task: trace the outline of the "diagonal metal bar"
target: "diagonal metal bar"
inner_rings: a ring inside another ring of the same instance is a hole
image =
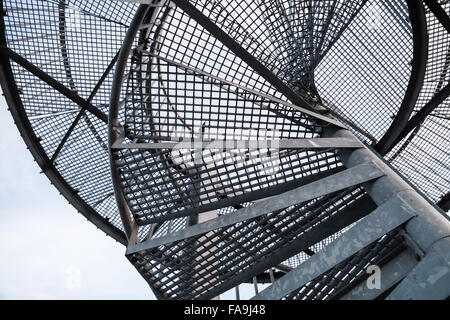
[[[324,273],[353,255],[371,243],[377,240],[387,233],[398,227],[414,217],[414,208],[410,207],[408,202],[399,197],[394,196],[346,232],[339,238],[319,252],[280,279],[252,299],[257,300],[276,300],[280,299]]]
[[[81,118],[85,114],[85,109],[79,110],[79,112],[66,133],[60,142],[56,149],[51,158],[52,164],[56,159],[61,150],[75,128]],[[92,101],[105,80],[112,69],[117,60],[120,49],[113,58],[97,83],[87,100],[88,104]]]
[[[173,0],[172,2],[174,3],[216,38],[218,39],[235,54],[244,61],[281,93],[287,97],[293,104],[312,110],[314,110],[313,106],[295,92],[274,74],[238,43],[187,0]]]
[[[118,140],[112,145],[111,149],[198,149],[249,149],[266,148],[289,149],[318,149],[341,148],[358,148],[363,147],[362,143],[357,139],[345,138],[307,138],[303,139],[291,139],[269,140],[236,140],[192,141],[179,141],[147,143],[122,143]]]
[[[424,0],[425,4],[427,5],[430,10],[436,17],[449,33],[450,33],[450,18],[449,16],[442,7],[436,0]]]
[[[195,75],[200,75],[211,79],[220,82],[218,85],[220,88],[223,84],[243,90],[247,92],[264,98],[279,104],[290,107],[320,120],[330,123],[341,128],[346,128],[340,122],[311,110],[310,108],[305,108],[301,105],[292,104],[267,94],[262,93],[258,91],[254,90],[233,82],[226,80],[203,71],[177,62],[155,54],[146,52],[145,53],[169,64],[175,66],[184,70],[190,72]],[[236,95],[240,95],[238,93],[234,92]],[[210,83],[215,84],[214,81]]]
[[[61,140],[54,152],[50,160],[51,163],[54,163],[61,150],[75,128],[82,116],[84,115],[85,111],[84,109],[81,109],[73,121],[71,125]]]
[[[240,209],[234,213],[229,215],[224,215],[219,217],[178,231],[165,236],[145,241],[128,249],[126,255],[131,254],[141,250],[145,250],[191,237],[254,218],[267,214],[274,211],[307,201],[375,179],[385,175],[374,163],[365,163],[316,181],[306,185],[273,197],[266,199],[251,206]]]
[[[408,125],[408,120],[413,112],[423,84],[425,76],[426,64],[428,60],[428,36],[425,13],[423,5],[420,0],[407,0],[410,11],[410,20],[412,21],[413,43],[413,59],[411,63],[412,67],[410,78],[402,103],[389,127],[380,140],[374,147],[380,154],[384,155],[394,146],[397,139],[402,133],[402,130]]]
[[[392,145],[390,149],[396,145],[412,131],[425,120],[428,115],[450,96],[450,82],[440,91],[419,111],[410,119],[401,133],[396,140]]]
[[[342,296],[339,300],[374,300],[392,287],[406,277],[409,272],[416,266],[418,262],[414,256],[409,250],[405,250],[381,268],[380,287],[379,289],[375,288],[368,289],[366,281],[362,281],[351,290]]]
[[[324,171],[320,171],[313,174],[307,175],[301,178],[275,185],[270,188],[263,188],[252,194],[246,194],[246,193],[232,197],[228,197],[216,202],[206,203],[199,207],[192,208],[179,212],[170,213],[170,217],[168,218],[164,216],[159,216],[152,218],[148,218],[143,221],[139,221],[139,226],[155,223],[159,223],[167,221],[168,219],[172,219],[189,216],[193,216],[201,213],[219,209],[230,206],[235,206],[244,203],[251,202],[274,196],[310,183],[323,178],[327,177],[344,170],[344,167],[339,166]]]
[[[11,66],[11,61],[7,56],[0,54],[0,81],[4,93],[5,99],[10,107],[10,110],[24,141],[38,164],[49,179],[61,193],[81,214],[104,232],[123,245],[127,245],[127,240],[122,230],[110,223],[83,200],[54,167],[49,162],[48,156],[36,137],[22,103],[14,77]],[[0,48],[6,45],[5,33],[4,35],[5,27],[3,16],[0,15]],[[0,11],[3,12],[3,2],[0,0]]]
[[[446,237],[433,245],[430,250],[423,259],[392,292],[387,298],[387,300],[446,300],[450,295],[450,244],[450,237]]]
[[[48,74],[43,71],[7,47],[2,45],[0,48],[0,54],[9,58],[13,61],[20,65],[24,68],[43,81],[80,106],[81,108],[85,109],[104,122],[107,123],[107,115],[87,101],[78,95],[77,93],[63,85],[63,84],[56,80]]]

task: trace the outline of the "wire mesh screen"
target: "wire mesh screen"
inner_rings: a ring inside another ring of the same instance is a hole
[[[112,148],[112,157],[118,173],[118,182],[133,220],[139,226],[138,241],[160,238],[203,221],[209,216],[232,216],[239,210],[265,199],[341,171],[343,166],[335,146],[324,148],[279,148],[278,141],[323,138],[331,122],[323,106],[346,119],[360,139],[376,143],[384,136],[402,104],[411,77],[414,39],[406,2],[384,0],[326,1],[240,1],[194,0],[189,2],[216,28],[231,37],[225,42],[199,23],[200,19],[169,2],[157,10],[153,20],[146,16],[132,45],[121,82],[118,123],[123,125],[124,140]],[[100,214],[101,225],[124,230],[117,208],[110,171],[107,120],[115,63],[138,5],[121,1],[71,0],[3,0],[6,45],[88,104],[95,112],[79,105],[13,61],[12,70],[24,110],[31,126],[30,132],[25,132],[45,153],[43,170],[54,169],[65,182],[57,187],[81,199],[86,208]],[[350,220],[330,227],[352,209],[377,207],[359,184],[350,188],[209,232],[128,255],[129,259],[154,289],[169,299],[212,298],[255,275],[260,276],[277,267],[281,270],[297,267],[347,230]],[[416,186],[434,201],[449,192],[449,97],[387,155],[387,159]],[[329,299],[356,283],[369,263],[380,263],[403,248],[397,231],[384,237],[285,298],[292,299]],[[413,114],[424,108],[434,96],[449,84],[450,35],[426,7],[429,41],[429,54],[424,84]],[[259,142],[256,147],[193,148],[177,146],[183,142],[213,142],[219,140]],[[294,106],[288,98],[299,95],[309,106]],[[450,12],[450,3],[443,2],[444,11]],[[153,147],[171,141],[172,147]]]
[[[115,147],[114,158],[118,171],[122,190],[129,208],[137,225],[152,225],[141,241],[161,237],[196,223],[203,213],[229,215],[266,197],[301,184],[303,178],[339,168],[341,164],[334,150],[279,150],[279,173],[268,176],[259,174],[260,167],[251,162],[222,164],[213,159],[223,150],[203,151],[200,156],[190,150],[151,148],[152,144],[167,141],[236,138],[236,130],[255,130],[255,138],[267,138],[267,132],[277,132],[282,139],[321,138],[326,123],[312,117],[289,105],[286,98],[218,39],[177,6],[167,6],[162,8],[146,35],[132,51],[127,81],[122,87],[125,97],[119,106],[125,110],[124,124],[125,145]],[[364,2],[354,2],[348,5],[326,1],[315,5],[305,2],[293,7],[286,3],[231,2],[227,7],[216,1],[193,2],[200,11],[294,90],[313,104],[319,101],[314,72],[317,66],[321,67],[321,87],[334,91],[336,96],[353,95],[339,85],[338,74],[343,63],[337,47],[352,54],[367,74],[379,67],[367,81],[375,87],[381,78],[391,85],[384,90],[396,91],[381,104],[389,100],[390,112],[395,113],[403,99],[411,71],[412,35],[406,7],[384,5],[388,26],[394,36],[380,32],[360,31],[366,22]],[[338,214],[365,195],[363,189],[355,187],[255,219],[128,255],[130,260],[152,287],[165,297],[179,299],[212,298],[257,273],[261,274],[281,263],[293,268],[307,260],[310,255],[338,237],[348,226],[310,242],[304,249],[292,247],[297,239],[311,233],[334,215]],[[363,127],[370,125],[368,132],[380,138],[391,122],[389,116],[376,121],[374,112],[359,124]],[[383,243],[372,252],[369,248],[368,258],[347,262],[362,269],[361,264],[373,260],[381,249],[382,255],[394,248]],[[245,159],[252,151],[235,148],[233,152]],[[362,101],[368,97],[356,94],[354,98]],[[328,67],[333,76],[324,77]],[[377,47],[381,54],[369,54]],[[389,60],[394,67],[383,65]],[[288,22],[295,24],[285,30]],[[349,108],[349,115],[357,112]],[[393,53],[391,47],[400,48]],[[346,32],[355,32],[350,37]]]
[[[270,1],[215,1],[201,0],[191,2],[204,14],[229,35],[251,54],[256,57],[268,68],[293,89],[309,100],[317,101],[317,94],[314,82],[314,70],[318,64],[366,2],[365,0],[344,2],[334,1],[298,2],[274,0]]]
[[[401,231],[399,229],[384,236],[377,241],[371,244],[354,255],[331,269],[327,272],[296,290],[283,299],[290,300],[326,300],[335,298],[346,289],[366,275],[367,267],[371,265],[382,265],[383,260],[390,259],[406,248],[401,239]]]
[[[143,142],[185,139],[198,139],[202,141],[230,139],[245,140],[272,140],[275,144],[278,139],[319,137],[325,124],[272,98],[255,93],[238,84],[234,85],[208,74],[145,51],[134,50],[124,103],[125,113],[125,131],[128,139]],[[265,196],[261,191],[272,189],[276,186],[288,183],[293,184],[296,179],[340,166],[333,150],[278,150],[274,147],[261,147],[254,149],[205,150],[198,155],[194,151],[183,149],[142,151],[136,150],[117,151],[115,155],[124,191],[130,208],[139,224],[149,223],[146,219],[165,216],[167,220],[175,216],[192,214],[194,209],[205,211],[222,208],[225,204],[237,204]],[[191,52],[181,53],[178,46],[178,58],[197,56]],[[202,57],[201,62],[206,65],[215,63]],[[229,54],[228,60],[235,59]]]
[[[255,93],[237,84],[229,84],[221,79],[180,64],[163,59],[146,52],[135,54],[131,59],[138,62],[133,64],[128,81],[127,94],[129,98],[125,100],[125,122],[128,139],[147,139],[170,140],[178,138],[190,138],[202,133],[204,139],[218,139],[220,135],[228,137],[239,136],[240,131],[247,130],[250,138],[269,138],[276,133],[276,138],[310,138],[318,136],[321,131],[321,125],[311,121],[309,117],[275,99]]]

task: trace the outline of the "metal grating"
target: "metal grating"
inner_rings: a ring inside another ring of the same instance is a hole
[[[104,3],[96,1],[62,0],[4,0],[3,7],[6,12],[4,17],[7,46],[83,98],[88,99],[107,68],[118,52],[130,21],[134,14],[136,4],[111,1]],[[68,185],[58,186],[63,193],[68,192],[80,197],[85,204],[105,219],[99,227],[105,230],[104,225],[111,225],[121,230],[123,229],[117,210],[113,192],[108,161],[107,136],[106,123],[89,113],[82,111],[79,106],[21,67],[12,62],[12,68],[25,112],[31,124],[31,131],[24,134],[36,135],[35,143],[43,147],[48,159],[47,167],[53,166]],[[92,104],[107,115],[112,74],[110,72],[92,98]]]
[[[366,274],[366,270],[369,265],[380,265],[383,260],[404,249],[405,247],[401,239],[401,230],[396,230],[386,235],[377,241],[371,244],[353,256],[332,268],[332,269],[288,295],[285,300],[326,300],[336,298],[337,295],[357,281]]]
[[[448,96],[433,112],[406,137],[396,145],[391,152],[387,155],[387,159],[406,177],[435,203],[442,197],[450,192],[450,170],[449,166],[450,152],[450,128],[449,124],[450,116],[450,99]],[[414,109],[415,113],[420,110],[438,93],[450,82],[450,35],[433,13],[427,10],[426,18],[429,37],[429,55],[425,77],[425,82]],[[443,8],[450,16],[450,3],[444,2]]]
[[[124,143],[151,144],[165,141],[238,139],[261,140],[320,138],[332,124],[305,111],[324,112],[322,105],[332,111],[363,140],[377,143],[386,135],[407,96],[407,86],[415,81],[412,71],[414,37],[406,3],[383,0],[337,1],[231,1],[197,0],[188,2],[231,39],[222,39],[197,23],[195,18],[172,3],[163,6],[153,21],[149,15],[140,27],[121,81],[118,122],[123,124]],[[103,4],[93,0],[3,0],[6,45],[93,106],[95,112],[88,111],[12,61],[12,70],[27,120],[24,132],[44,153],[43,171],[54,170],[64,181],[56,186],[69,198],[81,199],[84,206],[102,218],[97,225],[107,232],[111,226],[121,233],[114,237],[125,244],[124,227],[117,211],[108,163],[108,132],[106,121],[116,59],[138,5],[113,1]],[[122,148],[114,147],[112,156],[119,175],[118,183],[134,221],[140,226],[136,239],[140,241],[161,237],[200,222],[207,215],[233,215],[236,210],[342,169],[342,164],[335,149],[275,149],[268,147],[203,151],[199,154],[188,149]],[[235,285],[283,264],[284,269],[297,266],[346,231],[347,225],[321,230],[323,226],[356,205],[372,202],[364,190],[358,186],[247,221],[127,256],[160,297],[182,299],[214,297]],[[448,98],[386,156],[410,181],[434,201],[448,193],[448,102]],[[288,297],[296,299],[329,299],[358,280],[367,264],[383,260],[399,247],[398,233],[389,234]],[[449,83],[450,40],[447,32],[430,11],[426,12],[430,42],[425,81],[414,111],[418,112]],[[236,45],[252,57],[247,60],[229,48]],[[302,237],[306,239],[316,232],[316,236],[300,248],[294,244]],[[443,8],[449,13],[450,5],[444,1]]]
[[[201,155],[199,160],[191,150],[154,149],[150,147],[152,143],[200,138],[214,140],[235,137],[235,131],[241,129],[256,130],[256,137],[266,137],[269,130],[277,131],[285,139],[319,137],[327,124],[284,104],[288,99],[214,36],[183,10],[175,6],[162,7],[155,20],[148,28],[144,37],[141,30],[138,44],[132,50],[129,76],[122,88],[126,99],[118,106],[126,111],[123,127],[125,145],[113,147],[114,163],[118,171],[120,185],[129,209],[137,225],[152,225],[146,239],[157,238],[196,223],[203,212],[219,210],[220,214],[232,214],[236,209],[249,205],[285,184],[341,165],[334,151],[282,150],[280,154],[281,174],[261,178],[254,163],[223,165],[215,162],[212,156],[222,151]],[[295,14],[302,15],[301,23],[293,28],[297,31],[288,39],[270,29],[265,13],[273,10],[274,17],[283,12],[283,4],[273,3],[257,6],[254,2],[232,3],[225,8],[218,2],[193,2],[201,12],[286,83],[313,105],[319,101],[312,72],[322,60],[338,52],[328,51],[326,45],[343,46],[349,52],[355,51],[365,73],[372,70],[367,67],[389,61],[394,65],[394,74],[384,67],[367,81],[375,86],[379,78],[396,82],[384,89],[396,92],[386,100],[398,110],[408,85],[411,69],[412,35],[409,23],[405,18],[407,7],[385,7],[394,38],[382,33],[368,35],[367,45],[372,48],[382,45],[384,55],[366,62],[368,48],[344,33],[359,32],[366,21],[356,14],[363,10],[363,2],[351,8],[326,6],[315,8],[300,5]],[[163,297],[172,299],[211,298],[229,289],[254,272],[263,273],[281,263],[294,267],[309,258],[307,254],[292,249],[280,259],[279,252],[284,252],[296,238],[312,232],[323,220],[315,220],[315,225],[301,225],[302,217],[310,211],[317,215],[342,210],[364,195],[361,188],[353,195],[339,193],[257,219],[129,255],[129,259],[152,287]],[[311,247],[318,249],[344,232],[345,228],[323,236],[302,249],[311,253]],[[385,122],[378,130],[378,140],[391,122],[385,117],[376,121],[368,117],[363,124]],[[320,27],[330,22],[331,11],[340,19],[338,26],[327,29]],[[335,57],[325,62],[336,75],[341,67]],[[248,42],[243,36],[247,21],[254,21],[247,29],[252,31]],[[322,87],[331,88],[335,79],[323,77]],[[149,145],[142,149],[126,148],[126,143]],[[294,41],[306,50],[293,51]],[[290,82],[291,76],[306,82],[301,84]],[[234,150],[236,154],[251,154],[248,150]],[[279,223],[283,227],[267,229],[264,224],[275,226]],[[388,52],[392,46],[398,48],[394,53]],[[395,10],[401,11],[400,17],[394,14]],[[356,94],[357,100],[366,98]],[[287,75],[287,69],[296,74]],[[309,35],[304,30],[314,30]]]
[[[369,142],[376,142],[381,139],[391,124],[401,105],[408,85],[411,73],[411,62],[413,58],[413,39],[411,23],[408,14],[408,8],[405,1],[375,0],[369,0],[341,35],[327,55],[322,59],[315,70],[315,81],[318,92],[323,101],[334,111],[350,120],[365,131],[366,135],[355,132],[362,138]]]
[[[348,2],[328,1],[295,3],[288,1],[274,0],[270,1],[229,1],[225,4],[219,1],[191,1],[206,16],[229,35],[294,90],[309,100],[317,100],[317,94],[314,82],[314,70],[331,47],[366,2],[365,0]]]
[[[345,191],[333,194],[305,203],[301,204],[243,223],[212,231],[205,234],[127,256],[147,281],[166,298],[177,299],[210,298],[231,288],[233,279],[252,268],[255,268],[269,260],[276,265],[276,253],[283,248],[292,247],[292,242],[306,233],[314,232],[322,223],[334,215],[339,215],[344,208],[362,196],[365,192],[360,188],[352,188]],[[278,263],[284,262],[283,258]]]
[[[143,142],[199,138],[205,141],[220,139],[272,139],[309,138],[319,137],[324,124],[296,110],[263,96],[259,96],[240,87],[235,87],[189,68],[163,59],[150,53],[134,50],[124,103],[125,113],[125,132],[127,139]],[[168,219],[172,216],[188,215],[195,208],[204,211],[221,208],[225,202],[237,204],[262,197],[262,191],[287,183],[294,184],[296,179],[340,166],[333,150],[310,151],[306,150],[278,150],[268,147],[266,151],[235,149],[224,152],[220,150],[207,150],[198,155],[182,149],[145,151],[139,150],[122,150],[114,152],[115,160],[118,167],[122,185],[129,206],[138,224],[147,224],[146,219],[164,216]],[[204,206],[215,202],[215,206]]]

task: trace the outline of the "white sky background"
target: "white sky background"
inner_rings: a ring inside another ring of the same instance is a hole
[[[147,284],[124,256],[125,247],[98,230],[71,206],[50,183],[45,174],[39,174],[41,170],[27,149],[13,121],[3,96],[0,96],[0,275],[0,299],[155,299]],[[79,270],[79,289],[76,280],[76,271]]]

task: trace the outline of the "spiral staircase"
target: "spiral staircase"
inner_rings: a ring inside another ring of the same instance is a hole
[[[24,140],[45,175],[82,215],[126,248],[126,256],[159,299],[214,299],[234,289],[239,300],[239,286],[254,284],[254,299],[447,299],[450,295],[450,225],[449,221],[450,155],[449,97],[450,93],[450,2],[436,0],[270,1],[170,0],[110,1],[78,0],[3,0],[0,39],[0,82],[14,120]],[[367,285],[371,265],[379,268],[381,282],[376,289]]]

